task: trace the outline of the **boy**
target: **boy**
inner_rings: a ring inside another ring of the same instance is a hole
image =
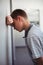
[[[14,29],[18,30],[20,32],[24,30],[25,30],[25,37],[24,37],[28,50],[29,50],[32,61],[36,64],[34,65],[43,65],[43,35],[40,29],[36,26],[31,24],[25,11],[21,9],[17,9],[13,11],[10,16],[6,16],[6,24],[11,26],[15,28]]]

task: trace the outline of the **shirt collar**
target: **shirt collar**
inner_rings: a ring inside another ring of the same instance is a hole
[[[25,31],[25,35],[24,38],[26,38],[28,34],[28,33],[33,25],[31,24],[27,31]]]

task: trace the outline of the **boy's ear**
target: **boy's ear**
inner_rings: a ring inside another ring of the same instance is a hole
[[[17,20],[20,21],[21,20],[21,16],[17,16]]]

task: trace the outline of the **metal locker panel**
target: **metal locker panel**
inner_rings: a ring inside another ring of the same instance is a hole
[[[9,25],[8,28],[5,24],[5,19],[6,15],[10,13],[10,0],[0,0],[0,65],[12,65],[12,55],[11,42],[11,27]]]

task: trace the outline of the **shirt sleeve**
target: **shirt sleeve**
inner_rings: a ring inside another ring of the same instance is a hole
[[[30,38],[29,38],[28,42],[29,40],[28,44],[30,47],[30,51],[31,49],[33,59],[35,59],[43,56],[42,47],[41,48],[41,43],[38,37],[36,36],[34,36]]]

